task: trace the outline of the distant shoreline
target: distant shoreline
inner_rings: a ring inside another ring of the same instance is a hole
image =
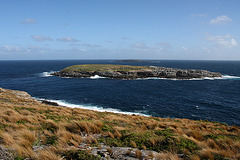
[[[124,60],[114,60],[114,62],[153,62],[150,60],[144,60],[130,59],[126,59]]]

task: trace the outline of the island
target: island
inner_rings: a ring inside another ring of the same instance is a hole
[[[205,78],[213,78],[222,77],[221,73],[215,72],[211,72],[206,70],[184,69],[171,68],[152,66],[137,66],[123,65],[101,64],[86,64],[82,65],[76,65],[68,67],[58,72],[55,72],[51,74],[56,76],[63,77],[75,77],[84,78],[96,76],[105,77],[115,79],[132,79],[149,78],[154,77],[158,78],[177,79],[184,79]]]

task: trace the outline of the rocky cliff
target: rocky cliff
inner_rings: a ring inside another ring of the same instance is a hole
[[[76,65],[78,66],[73,66],[66,68],[61,71],[53,73],[52,75],[63,77],[81,77],[79,78],[87,77],[91,77],[96,75],[115,79],[133,79],[144,78],[155,77],[160,78],[179,79],[183,79],[204,78],[210,78],[219,77],[223,76],[220,73],[207,71],[207,70],[182,69],[173,68],[169,68],[153,66],[139,66],[136,69],[137,66],[133,66],[117,65],[117,67],[114,65],[94,65],[93,69],[89,69],[89,67],[93,67],[90,65]]]

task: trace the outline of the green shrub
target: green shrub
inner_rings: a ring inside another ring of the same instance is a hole
[[[58,137],[55,135],[54,135],[50,137],[49,136],[46,142],[46,144],[55,145],[57,143]]]
[[[120,139],[113,138],[109,137],[101,137],[98,141],[104,143],[110,146],[126,146],[131,147],[131,142],[135,143],[137,148],[142,149],[144,145],[148,150],[153,150],[158,152],[163,151],[173,151],[177,153],[183,153],[184,149],[188,149],[191,153],[199,148],[196,143],[190,140],[182,138],[179,139],[175,138],[171,130],[162,130],[164,131],[147,132],[139,133],[133,132],[124,134]]]
[[[104,124],[101,129],[102,131],[107,132],[113,132],[113,130],[112,126],[107,125],[109,124]]]

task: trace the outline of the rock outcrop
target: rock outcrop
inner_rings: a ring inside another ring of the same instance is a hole
[[[80,77],[78,78],[91,77],[97,75],[103,77],[105,77],[115,79],[133,79],[146,78],[155,77],[160,78],[179,79],[183,79],[204,78],[209,78],[222,77],[221,73],[206,71],[208,70],[203,70],[185,69],[169,68],[153,66],[149,66],[149,67],[142,69],[124,71],[115,69],[116,70],[107,69],[109,70],[93,70],[89,71],[79,70],[64,70],[57,72],[53,73],[52,75],[63,77]],[[81,65],[78,66],[81,67]]]

